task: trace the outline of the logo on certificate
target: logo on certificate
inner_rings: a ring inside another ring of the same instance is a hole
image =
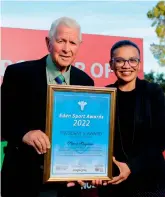
[[[87,104],[87,102],[83,101],[79,101],[78,104],[79,105],[80,105],[81,112],[82,110],[83,112],[85,107]]]

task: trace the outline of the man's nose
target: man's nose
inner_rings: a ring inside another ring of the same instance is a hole
[[[69,43],[65,43],[63,47],[63,51],[68,52],[70,51],[70,48]]]

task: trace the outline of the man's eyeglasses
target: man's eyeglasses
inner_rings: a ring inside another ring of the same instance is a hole
[[[140,60],[139,58],[131,58],[127,60],[123,58],[113,58],[111,61],[111,63],[115,63],[115,66],[118,67],[123,67],[124,66],[127,61],[128,63],[131,67],[135,67],[139,64]]]

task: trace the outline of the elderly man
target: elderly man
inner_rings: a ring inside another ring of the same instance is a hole
[[[70,18],[62,17],[52,23],[46,42],[49,54],[41,59],[32,61],[28,61],[11,65],[7,68],[5,73],[1,91],[2,95],[2,137],[9,142],[8,144],[2,170],[2,197],[10,197],[14,196],[21,197],[32,197],[45,196],[49,197],[62,196],[78,196],[80,191],[80,187],[66,187],[67,183],[42,184],[43,176],[43,161],[44,155],[51,146],[48,136],[44,133],[45,129],[47,84],[63,84],[72,85],[93,86],[94,84],[93,80],[84,72],[71,65],[73,62],[76,56],[81,43],[81,32],[80,27],[76,21]],[[72,186],[74,184],[69,182],[68,186]]]

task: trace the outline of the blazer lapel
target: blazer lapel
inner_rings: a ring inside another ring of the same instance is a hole
[[[142,92],[141,92],[143,88],[144,85],[142,81],[138,78],[136,80],[136,95],[135,102],[134,121],[134,131],[133,131],[134,133],[132,141],[133,144],[135,136],[137,129],[138,131],[138,126],[141,122],[142,115],[143,111],[142,113],[142,107],[141,107],[143,100]],[[116,118],[117,123],[116,127],[118,127],[115,129],[120,129],[118,128],[120,124],[118,115],[119,111],[118,101],[116,104],[116,113],[117,111]],[[118,88],[118,82],[117,80],[114,84],[110,85],[110,87],[113,87]],[[118,94],[116,99],[117,101],[118,99]]]
[[[36,86],[38,93],[40,93],[43,97],[47,91],[47,84],[46,69],[46,57],[45,57],[41,59],[40,59],[37,64],[36,67],[36,72],[35,76]]]
[[[143,120],[143,111],[142,107],[143,109],[142,105],[143,107],[144,97],[143,99],[144,95],[143,96],[144,89],[144,85],[145,85],[142,80],[141,81],[138,77],[136,80],[136,96],[135,111],[135,122],[137,126],[140,122],[141,123],[142,118]]]
[[[39,59],[35,67],[33,79],[34,87],[33,91],[34,91],[33,95],[35,95],[34,110],[36,113],[36,123],[40,128],[40,129],[44,131],[45,129],[46,110],[47,92],[47,85],[46,68],[46,57],[45,57],[40,60]]]
[[[70,85],[78,85],[77,81],[78,81],[76,78],[76,71],[73,66],[71,66],[70,75]]]

